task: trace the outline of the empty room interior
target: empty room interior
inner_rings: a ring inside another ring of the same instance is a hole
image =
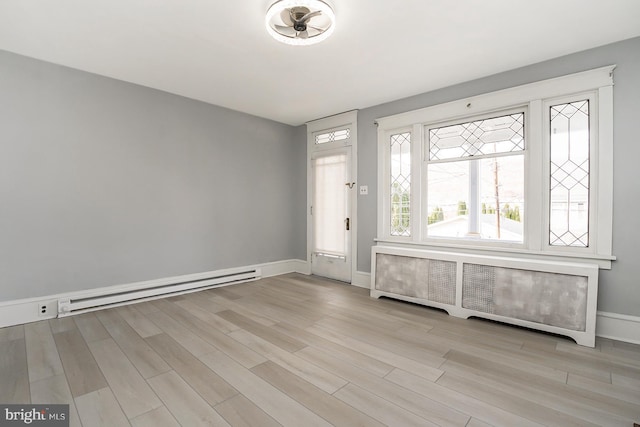
[[[443,1],[406,0],[76,1],[3,0],[0,4],[0,426],[116,426],[638,426],[640,422],[640,292],[639,219],[640,99],[640,4],[637,0]]]

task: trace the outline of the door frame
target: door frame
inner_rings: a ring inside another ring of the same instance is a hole
[[[347,112],[312,121],[306,123],[307,127],[307,240],[307,262],[309,274],[311,271],[311,265],[313,245],[313,220],[311,216],[311,208],[313,200],[313,182],[312,159],[313,154],[322,151],[351,146],[351,180],[355,183],[353,191],[349,192],[350,198],[349,202],[351,215],[350,220],[351,242],[350,252],[351,284],[357,269],[357,237],[358,223],[357,208],[358,190],[357,179],[358,175],[357,170],[357,110]],[[327,131],[349,128],[350,134],[349,139],[319,144],[315,144],[315,135]]]

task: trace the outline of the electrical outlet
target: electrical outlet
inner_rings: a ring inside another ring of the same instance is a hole
[[[359,194],[362,195],[368,195],[368,186],[366,185],[361,185],[359,188]]]
[[[43,300],[36,302],[37,317],[44,319],[48,319],[57,317],[58,313],[58,300],[54,300],[42,301]]]
[[[39,303],[38,306],[38,314],[40,317],[47,316],[49,313],[49,308],[47,304],[45,303]]]

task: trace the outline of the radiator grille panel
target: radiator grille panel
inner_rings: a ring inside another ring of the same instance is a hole
[[[451,305],[455,304],[456,272],[456,262],[433,260],[422,258],[410,257],[385,254],[377,254],[376,263],[376,276],[375,287],[379,290]]]
[[[455,305],[456,277],[456,263],[454,262],[437,260],[431,260],[430,264],[428,284],[428,299],[432,301],[448,304]]]
[[[463,268],[463,307],[474,310],[579,331],[585,331],[586,326],[587,294],[588,277],[581,276],[480,265],[464,263]]]
[[[495,287],[495,267],[491,266],[472,264],[463,264],[463,294],[462,307],[493,314],[493,290]]]

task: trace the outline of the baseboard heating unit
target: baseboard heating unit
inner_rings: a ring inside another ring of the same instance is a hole
[[[594,347],[598,280],[598,266],[594,264],[571,263],[518,258],[475,255],[394,247],[374,246],[372,250],[372,267],[371,296],[376,298],[384,296],[443,309],[451,315],[463,318],[480,317],[568,336],[581,345]]]
[[[176,277],[172,278],[97,289],[81,293],[71,298],[62,298],[58,300],[58,318],[86,312],[164,297],[177,295],[260,279],[261,275],[261,268],[245,268],[243,269],[233,269]]]

